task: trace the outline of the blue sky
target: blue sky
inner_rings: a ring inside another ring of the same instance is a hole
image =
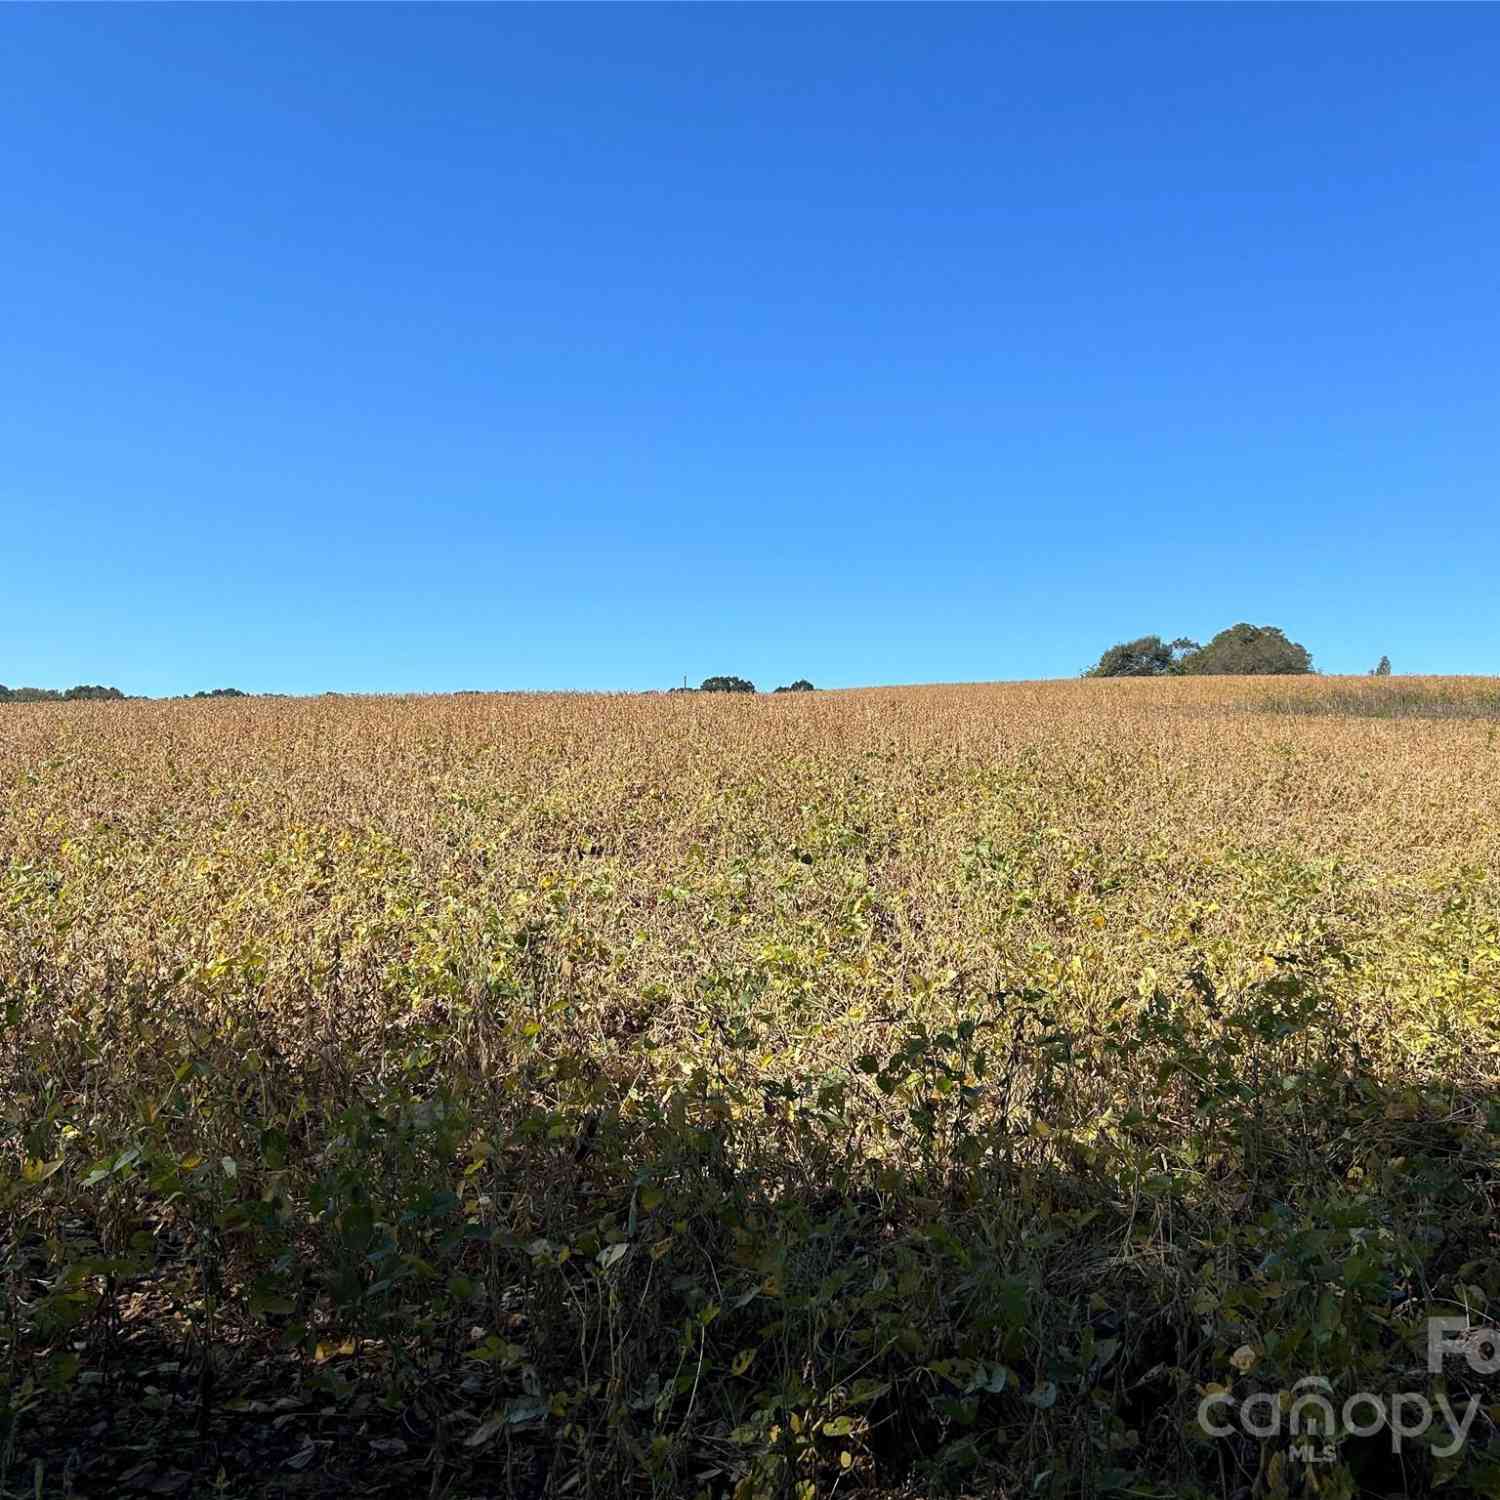
[[[1071,676],[1114,640],[1149,631],[1202,638],[1239,619],[1283,625],[1326,671],[1365,671],[1386,651],[1399,671],[1500,672],[1500,109],[1500,9],[1492,7],[254,7],[9,7],[0,20],[0,530],[6,543],[0,682],[63,686],[86,679],[154,695],[224,685],[279,691],[658,687],[719,672],[828,685]]]

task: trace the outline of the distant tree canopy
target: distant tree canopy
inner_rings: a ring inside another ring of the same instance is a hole
[[[778,693],[801,692],[810,692],[815,691],[813,684],[805,679],[798,679],[789,685],[778,686],[774,691]]]
[[[1159,676],[1173,672],[1179,661],[1179,652],[1198,649],[1197,644],[1182,638],[1169,644],[1156,635],[1148,635],[1129,642],[1118,643],[1104,652],[1098,663],[1084,675],[1100,677],[1135,676]]]
[[[1382,655],[1377,665],[1372,670],[1370,675],[1381,676],[1387,676],[1391,675],[1392,669],[1390,660],[1388,655]]]
[[[196,692],[191,695],[194,699],[219,698],[239,698],[248,696],[244,691],[230,687]]]
[[[1218,633],[1207,645],[1183,658],[1181,666],[1184,673],[1195,675],[1277,675],[1306,674],[1312,672],[1312,657],[1304,646],[1288,639],[1281,629],[1269,626],[1256,627],[1241,622]]]
[[[1220,632],[1204,647],[1183,636],[1169,643],[1154,634],[1111,646],[1084,676],[1101,677],[1183,675],[1271,675],[1311,673],[1312,657],[1302,645],[1289,640],[1280,628],[1239,623]]]
[[[61,691],[57,690],[22,687],[11,689],[0,684],[0,701],[31,702],[91,700],[123,700],[125,696],[117,687],[83,684]]]
[[[736,676],[714,676],[704,680],[699,690],[703,692],[719,692],[756,693],[756,688],[752,682]]]

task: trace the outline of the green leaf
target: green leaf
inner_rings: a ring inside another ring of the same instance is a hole
[[[266,1166],[272,1170],[278,1170],[285,1166],[289,1147],[289,1142],[285,1133],[278,1129],[267,1129],[261,1133],[260,1142],[261,1154]]]

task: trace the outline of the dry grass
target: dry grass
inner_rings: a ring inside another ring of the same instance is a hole
[[[1486,715],[1495,682],[1400,678],[1049,683],[765,696],[487,696],[7,706],[0,714],[0,944],[11,1414],[0,1493],[222,1480],[224,1493],[432,1488],[435,1493],[846,1493],[855,1482],[1032,1486],[1034,1493],[1293,1491],[1268,1442],[1203,1442],[1186,1430],[1199,1385],[1234,1378],[1227,1353],[1249,1343],[1273,1385],[1313,1372],[1391,1382],[1409,1362],[1400,1341],[1433,1306],[1500,1294],[1492,1233],[1500,964],[1500,747]],[[118,1437],[86,1437],[104,1392],[177,1455],[126,1480]],[[1488,1418],[1456,1461],[1403,1454],[1401,1485],[1482,1491]],[[146,1347],[173,1369],[148,1402],[120,1378]],[[1323,1479],[1390,1486],[1355,1443]],[[239,1433],[256,1404],[296,1397],[295,1420]]]

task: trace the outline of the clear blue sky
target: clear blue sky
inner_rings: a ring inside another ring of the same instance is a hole
[[[1283,625],[1327,671],[1365,671],[1386,651],[1399,671],[1500,672],[1500,7],[225,7],[9,7],[0,14],[0,530],[5,544],[0,681],[62,687],[86,679],[154,695],[222,685],[281,691],[659,687],[720,672],[829,685],[1072,675],[1114,640],[1148,631],[1204,637],[1239,619]]]

